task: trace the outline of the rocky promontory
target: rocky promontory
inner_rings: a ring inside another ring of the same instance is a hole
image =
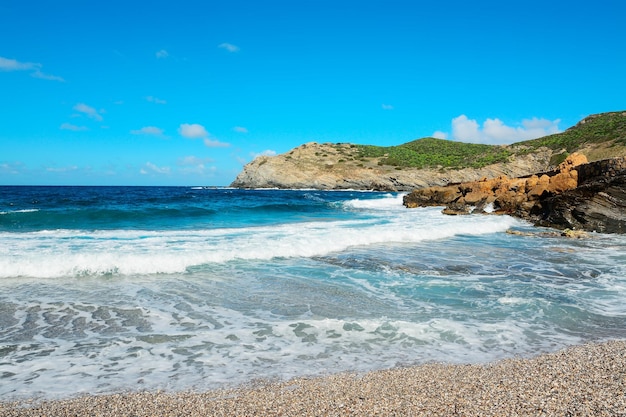
[[[496,177],[501,175],[520,176],[547,169],[550,163],[552,152],[545,148],[507,161],[478,168],[468,168],[448,169],[441,167],[428,167],[424,168],[402,167],[382,163],[382,157],[363,157],[355,145],[343,143],[318,143],[312,142],[297,147],[285,154],[274,156],[260,156],[245,166],[231,186],[238,188],[263,188],[335,190],[348,189],[386,191],[409,191],[420,188],[457,182],[475,180],[485,177]]]
[[[491,212],[498,214],[508,214],[528,220],[537,225],[566,229],[570,229],[611,233],[626,233],[626,158],[620,157],[588,163],[586,156],[576,153],[571,155],[553,171],[512,179],[503,176],[493,179],[484,178],[479,181],[453,184],[416,190],[404,197],[404,205],[409,208],[431,206],[445,206],[443,212],[451,215]]]
[[[329,190],[352,189],[386,191],[411,191],[416,189],[504,176],[511,178],[529,176],[535,173],[551,171],[570,154],[577,152],[586,156],[590,162],[618,156],[626,156],[626,112],[621,111],[588,116],[572,127],[563,132],[532,140],[506,145],[481,145],[431,138],[423,138],[395,146],[358,145],[345,143],[306,143],[283,154],[272,156],[260,156],[247,164],[232,183],[231,187],[242,188],[320,189]]]
[[[470,144],[432,138],[424,138],[396,146],[385,147],[342,143],[306,143],[282,155],[258,157],[244,167],[231,186],[238,188],[264,188],[337,190],[348,189],[387,191],[413,191],[403,199],[407,207],[442,205],[446,214],[464,214],[488,211],[509,214],[526,219],[538,225],[610,233],[625,233],[626,226],[626,110],[588,116],[564,132],[536,139],[500,146]]]

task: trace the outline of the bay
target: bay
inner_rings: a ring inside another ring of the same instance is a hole
[[[0,187],[0,395],[3,399],[36,397],[63,398],[82,393],[108,393],[131,389],[201,390],[265,379],[320,375],[343,371],[363,371],[437,361],[452,363],[480,363],[509,357],[534,355],[585,342],[626,337],[626,240],[623,236],[594,234],[588,239],[510,235],[506,229],[534,232],[539,229],[507,216],[443,216],[438,208],[404,209],[401,194],[348,191],[284,190],[244,190],[196,187]]]

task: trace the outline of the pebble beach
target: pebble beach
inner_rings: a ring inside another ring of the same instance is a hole
[[[238,388],[195,393],[139,392],[80,397],[67,400],[0,402],[0,416],[258,416],[530,416],[626,416],[626,341],[610,341],[597,344],[587,344],[532,358],[502,360],[494,363],[458,365],[432,364],[357,374],[345,373],[316,378],[301,378],[283,382],[258,381]]]

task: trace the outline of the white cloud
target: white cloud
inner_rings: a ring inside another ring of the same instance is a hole
[[[481,142],[482,140],[481,135],[479,131],[479,125],[476,120],[472,120],[468,119],[466,115],[462,115],[457,117],[452,120],[452,135],[453,139],[464,142]]]
[[[506,125],[499,119],[487,119],[483,124],[483,134],[488,138],[492,140],[497,143],[504,143],[508,140],[517,140],[517,129]]]
[[[161,99],[151,96],[147,96],[146,99],[149,103],[150,102],[157,104],[165,104],[168,102],[165,100]]]
[[[25,170],[24,164],[21,162],[14,162],[8,163],[4,162],[6,163],[0,163],[0,173],[14,175],[20,174],[24,172]]]
[[[159,174],[168,175],[172,172],[171,171],[170,167],[159,167],[156,165],[150,162],[146,162],[146,163],[143,168],[140,169],[140,173],[143,175],[154,174]]]
[[[452,120],[452,131],[451,138],[458,141],[472,143],[499,144],[509,144],[520,141],[533,139],[560,132],[558,125],[561,119],[551,120],[535,118],[522,120],[517,126],[508,126],[504,122],[497,118],[492,119],[488,118],[483,122],[482,126],[474,119],[470,119],[465,115],[460,115]],[[447,132],[438,131],[433,134],[433,137],[448,138]]]
[[[198,124],[181,124],[179,128],[179,133],[184,137],[191,139],[203,139],[205,146],[210,147],[227,147],[231,144],[212,139],[209,137],[210,135],[202,125]]]
[[[394,106],[389,104],[382,104],[382,109],[387,110],[393,110],[394,108]]]
[[[88,128],[84,126],[79,126],[68,123],[62,123],[60,127],[61,130],[80,131],[84,131],[88,130]]]
[[[179,133],[184,137],[191,139],[208,138],[209,134],[203,126],[199,124],[187,124],[185,123],[180,125],[179,129]]]
[[[444,139],[448,139],[448,134],[445,132],[439,131],[435,131],[432,135],[433,138]]]
[[[157,51],[155,55],[157,56],[155,57],[162,59],[162,58],[166,58],[170,55],[169,54],[165,49],[160,49],[162,50]]]
[[[34,70],[38,70],[42,65],[38,63],[22,62],[17,61],[17,60],[0,57],[0,70],[5,71],[13,71]]]
[[[33,71],[31,74],[32,77],[41,79],[65,82],[65,80],[61,77],[48,74],[42,72],[41,69],[42,65],[38,63],[24,62],[17,61],[17,60],[0,57],[0,71]]]
[[[94,108],[83,103],[79,103],[73,107],[73,109],[79,112],[84,114],[93,119],[98,121],[102,121],[103,119],[100,113],[104,113],[103,109],[99,112]]]
[[[226,50],[232,53],[238,52],[240,49],[239,47],[233,44],[229,43],[223,43],[219,45],[218,46],[218,47]]]
[[[160,136],[163,134],[163,130],[157,127],[151,126],[147,126],[145,127],[140,128],[142,129],[135,130],[131,130],[131,134],[138,135],[151,135]]]
[[[238,126],[237,126],[233,128],[234,131],[240,133],[248,133],[248,129],[244,127]]]
[[[32,77],[47,80],[57,81],[61,82],[65,82],[65,80],[61,77],[44,73],[42,72],[39,69],[37,70],[31,74]]]
[[[539,119],[535,117],[532,119],[526,119],[522,121],[522,125],[527,132],[529,136],[539,137],[547,135],[559,133],[560,131],[558,125],[561,120],[559,119],[552,121],[545,119]]]
[[[72,165],[74,166],[62,167],[47,167],[46,170],[48,172],[62,173],[69,172],[77,171],[79,169],[78,166]]]
[[[214,140],[209,138],[205,138],[204,141],[205,146],[210,147],[229,147],[230,145],[229,143],[221,142],[217,140]]]

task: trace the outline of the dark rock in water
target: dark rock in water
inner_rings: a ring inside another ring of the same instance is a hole
[[[445,214],[450,215],[469,215],[470,213],[470,207],[466,204],[462,203],[458,203],[454,202],[456,203],[451,203],[449,204],[444,208],[442,212]]]
[[[538,214],[529,216],[529,219],[539,225],[554,227],[561,229],[575,229],[605,233],[626,233],[626,171],[613,176],[592,178],[575,189],[567,191],[557,195],[548,197],[540,201],[541,206]]]

